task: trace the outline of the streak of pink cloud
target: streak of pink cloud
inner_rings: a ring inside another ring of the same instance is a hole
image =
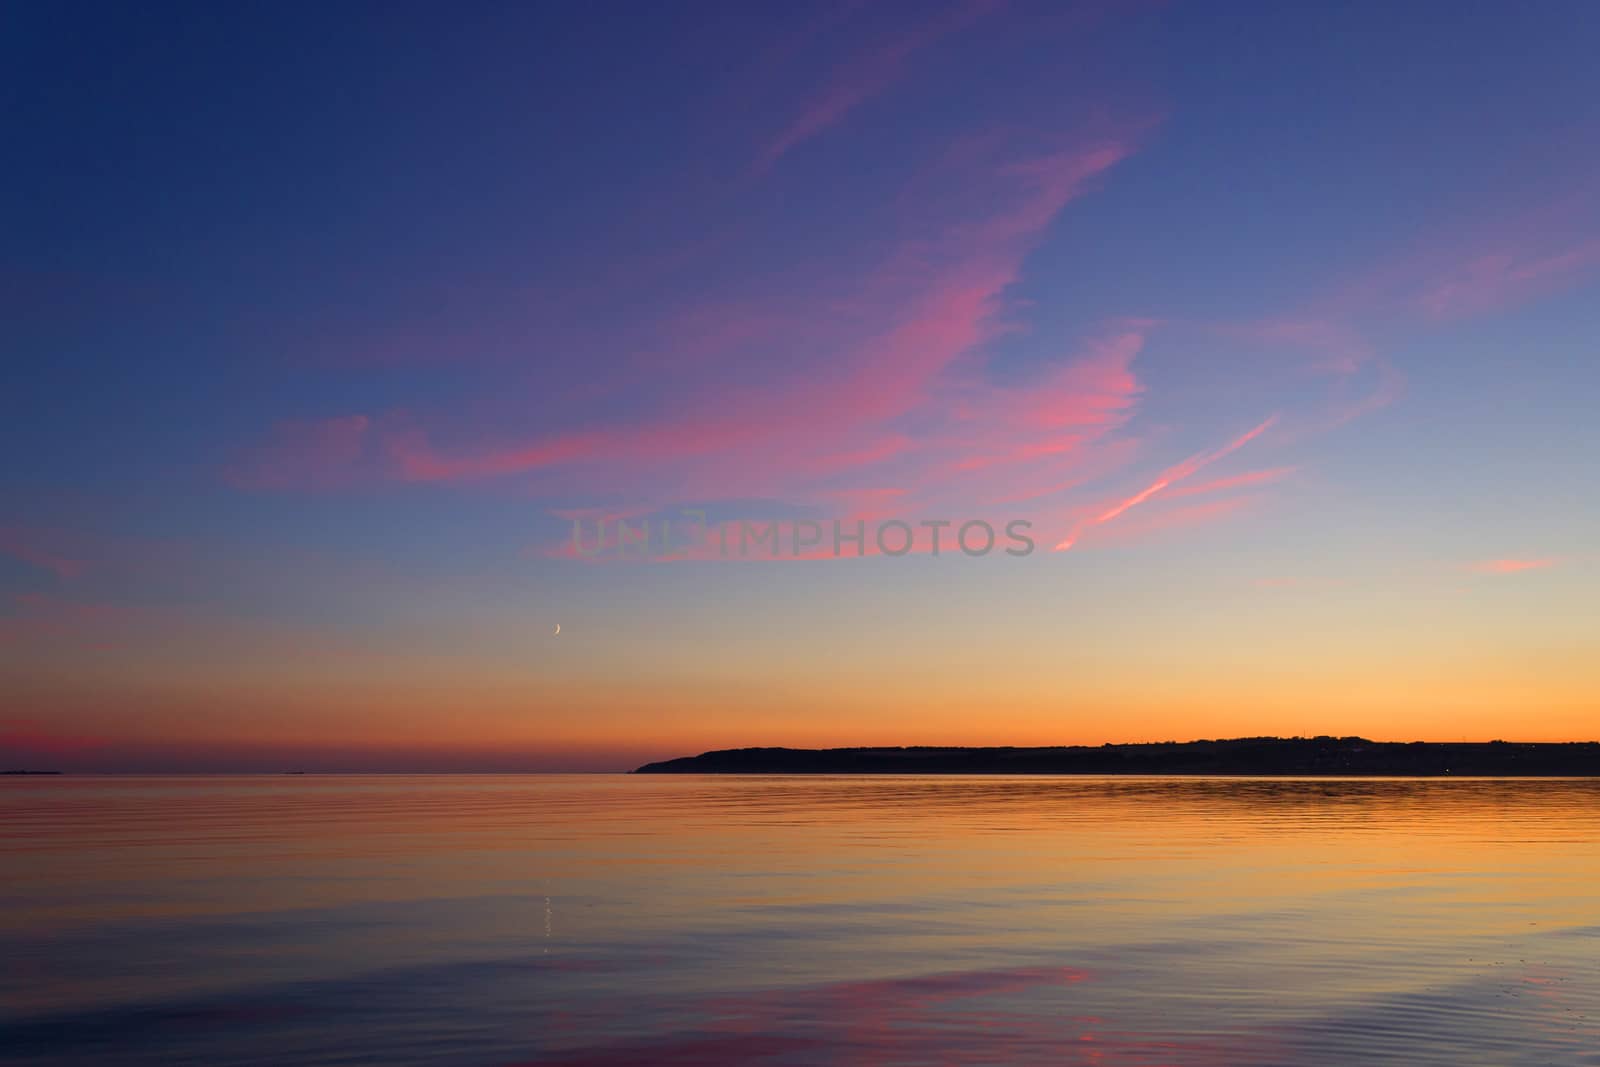
[[[0,527],[0,552],[40,569],[49,571],[64,580],[80,577],[89,566],[86,562],[68,555],[51,543],[55,538],[44,531],[15,526]]]
[[[1129,154],[1128,144],[1101,138],[1075,151],[1036,156],[1026,165],[988,164],[975,187],[968,172],[950,175],[970,207],[963,221],[904,244],[861,282],[862,305],[832,316],[840,331],[856,331],[833,345],[817,344],[814,362],[785,368],[782,379],[758,385],[741,379],[692,388],[675,408],[610,430],[590,429],[444,451],[418,427],[389,432],[384,441],[394,470],[403,480],[428,482],[489,479],[545,470],[582,470],[586,482],[599,491],[669,491],[677,500],[760,494],[814,500],[823,480],[847,475],[882,480],[874,471],[887,461],[913,465],[902,473],[917,483],[992,444],[1000,461],[1022,463],[1066,455],[1077,445],[1066,431],[1075,426],[1104,431],[1124,421],[1140,388],[1127,365],[1138,352],[1147,324],[1128,323],[1034,390],[1005,395],[993,389],[966,405],[990,426],[961,425],[952,416],[950,373],[960,359],[1003,332],[995,312],[1042,230],[1096,176]],[[736,344],[759,344],[761,324],[793,318],[755,309],[732,329]],[[934,428],[914,438],[891,427],[901,417],[914,417]]]
[[[1172,469],[1164,477],[1170,484],[1186,478],[1201,469],[1235,452],[1260,436],[1278,423],[1278,416],[1274,414],[1219,449],[1192,457]]]
[[[1131,328],[1092,341],[1086,356],[1069,364],[1037,388],[1038,398],[1021,414],[1030,424],[1053,430],[1069,427],[1102,426],[1121,424],[1144,389],[1132,370],[1132,364],[1145,345],[1144,330]]]
[[[409,481],[430,481],[477,480],[532,470],[601,454],[615,440],[600,433],[580,433],[551,439],[532,444],[469,456],[445,457],[437,453],[423,432],[415,430],[393,432],[385,440],[385,447],[403,479]]]
[[[1507,575],[1554,567],[1559,561],[1553,558],[1540,558],[1530,559],[1508,558],[1479,561],[1468,565],[1468,569],[1475,573],[1487,575]]]
[[[1419,305],[1433,318],[1459,317],[1498,310],[1576,283],[1586,273],[1600,265],[1600,237],[1574,242],[1545,242],[1533,247],[1517,247],[1475,255],[1442,279],[1430,285],[1418,298]]]
[[[930,490],[943,487],[963,500],[979,500],[991,505],[1024,502],[1057,494],[1124,464],[1138,442],[1111,438],[1134,414],[1144,388],[1131,367],[1142,349],[1150,322],[1117,322],[1090,337],[1071,359],[1035,378],[1010,385],[968,384],[960,395],[949,402],[952,418],[931,453],[919,485]]]
[[[1184,486],[1173,489],[1169,495],[1173,497],[1195,496],[1236,489],[1257,487],[1278,482],[1295,473],[1298,468],[1291,466],[1285,466],[1248,472],[1191,486]]]
[[[1313,370],[1335,373],[1350,383],[1339,387],[1326,416],[1297,418],[1298,433],[1303,436],[1327,432],[1396,402],[1404,392],[1406,377],[1368,337],[1374,330],[1426,327],[1449,321],[1509,310],[1600,278],[1600,217],[1592,195],[1593,175],[1582,173],[1569,177],[1567,190],[1509,203],[1482,204],[1474,217],[1449,221],[1423,234],[1406,250],[1331,288],[1298,309],[1253,322],[1211,328],[1257,343],[1305,349],[1314,354]]]
[[[102,747],[105,743],[102,739],[85,735],[61,732],[28,719],[0,719],[0,752],[11,753],[11,761],[15,761],[17,756],[56,758],[77,756]]]
[[[1322,435],[1397,402],[1404,393],[1407,379],[1364,333],[1357,321],[1361,308],[1315,306],[1308,310],[1241,323],[1213,324],[1202,327],[1206,332],[1268,350],[1274,361],[1265,368],[1254,368],[1253,373],[1275,373],[1281,365],[1281,353],[1304,354],[1303,371],[1332,378],[1331,386],[1324,394],[1321,411],[1301,411],[1288,438],[1301,439]]]
[[[1507,310],[1582,283],[1600,269],[1600,216],[1592,191],[1597,177],[1590,168],[1571,171],[1557,180],[1560,188],[1545,188],[1543,195],[1478,203],[1466,214],[1445,222],[1418,236],[1408,249],[1330,291],[1317,304],[1313,313],[1341,322],[1380,313],[1425,320],[1455,319]],[[1549,176],[1527,173],[1519,184],[1525,188]]]
[[[945,36],[960,29],[1003,5],[993,0],[965,0],[937,18],[886,44],[861,54],[831,75],[799,112],[761,151],[752,165],[752,173],[759,174],[768,171],[787,153],[838,124],[867,101],[881,94],[902,77],[907,62],[913,54]]]
[[[1288,439],[1303,439],[1324,434],[1397,402],[1404,394],[1407,383],[1405,375],[1351,324],[1318,319],[1285,318],[1213,328],[1224,336],[1238,337],[1258,345],[1307,350],[1312,355],[1306,369],[1314,373],[1333,376],[1332,387],[1327,391],[1320,412],[1303,412],[1296,420],[1296,428],[1287,432]]]
[[[1207,466],[1237,451],[1275,425],[1279,417],[1274,414],[1256,426],[1218,449],[1196,454],[1169,469],[1143,490],[1116,503],[1108,509],[1089,519],[1080,521],[1066,537],[1056,544],[1054,551],[1068,551],[1077,544],[1087,529],[1115,520],[1133,508],[1147,501]]]
[[[1107,478],[1131,464],[1145,445],[1135,436],[1123,435],[1091,442],[1072,453],[1062,462],[1037,473],[1029,469],[1020,470],[1013,477],[990,485],[991,490],[984,498],[991,505],[1012,505],[1044,500]]]
[[[1094,547],[1125,544],[1168,533],[1201,527],[1238,516],[1258,502],[1258,497],[1240,496],[1181,506],[1169,507],[1164,510],[1136,513],[1135,517],[1112,524],[1093,524],[1079,534],[1079,542]]]
[[[1350,322],[1304,314],[1297,316],[1272,317],[1253,322],[1215,327],[1223,336],[1233,336],[1258,344],[1308,349],[1318,354],[1312,369],[1351,376],[1376,356],[1373,345]]]
[[[1103,441],[1104,435],[1124,425],[1142,388],[1130,365],[1141,350],[1146,323],[1119,323],[1087,340],[1079,353],[1037,381],[1007,386],[968,383],[959,401],[942,398],[937,408],[950,412],[940,433],[916,439],[900,434],[862,437],[859,447],[828,452],[800,449],[793,455],[774,453],[792,490],[795,476],[845,475],[855,482],[816,488],[804,495],[827,514],[849,522],[901,517],[916,521],[932,515],[967,516],[1001,504],[1045,496],[1122,465],[1137,446],[1137,440]],[[750,460],[740,449],[714,458],[728,467],[702,466],[700,470],[726,491]],[[858,484],[865,473],[893,460],[902,482],[890,488]],[[566,540],[527,551],[565,559],[576,556]],[[924,554],[933,550],[929,533],[919,530],[910,554]],[[722,558],[720,552],[680,552],[680,558]],[[834,558],[828,550],[806,553],[797,558]],[[864,555],[881,555],[876,546],[869,545]],[[977,481],[962,480],[963,473],[980,475]],[[594,518],[600,512],[584,511],[583,518]],[[1020,514],[1007,507],[1008,519]]]
[[[1114,520],[1132,508],[1144,502],[1163,490],[1169,487],[1171,483],[1167,479],[1162,479],[1098,516],[1093,522],[1097,525]]]

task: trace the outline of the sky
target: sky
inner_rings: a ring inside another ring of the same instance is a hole
[[[0,348],[4,371],[0,482],[0,765],[78,770],[620,770],[653,759],[745,745],[1053,744],[1326,733],[1398,740],[1591,740],[1597,730],[1600,400],[1600,8],[1592,4],[959,3],[10,6],[0,18]],[[656,540],[618,548],[619,523]]]

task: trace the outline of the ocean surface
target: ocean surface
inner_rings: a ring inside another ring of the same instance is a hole
[[[776,778],[619,776],[0,778],[0,1062],[29,1064],[898,1064],[953,1063],[1105,1065],[1600,1064],[1600,780],[1306,780],[1126,778]]]

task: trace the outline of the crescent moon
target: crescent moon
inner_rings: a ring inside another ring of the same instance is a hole
[[[558,622],[555,626],[553,635],[558,635],[561,631],[561,627]]]

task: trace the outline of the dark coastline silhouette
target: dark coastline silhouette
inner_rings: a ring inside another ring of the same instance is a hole
[[[1503,742],[1376,742],[1357,737],[1265,738],[1051,747],[876,747],[821,749],[755,748],[721,750],[642,765],[633,773],[840,774],[1095,774],[1498,776],[1600,776],[1600,742],[1541,743]]]

